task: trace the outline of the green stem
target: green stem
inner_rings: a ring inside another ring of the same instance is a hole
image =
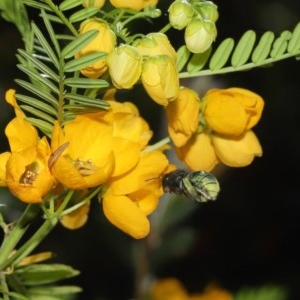
[[[44,223],[39,228],[32,237],[25,242],[16,252],[14,255],[13,255],[3,263],[3,269],[4,269],[11,265],[13,266],[17,265],[20,261],[31,253],[41,242],[51,231],[56,225],[58,222],[58,218],[53,218],[49,219],[46,219]]]
[[[255,63],[251,62],[240,66],[235,67],[233,66],[226,67],[216,70],[211,70],[209,69],[205,70],[201,70],[197,72],[189,73],[191,72],[183,72],[179,73],[179,78],[188,78],[204,76],[223,74],[235,72],[248,70],[259,67],[266,66],[270,65],[277,61],[284,60],[288,58],[295,57],[299,56],[300,52],[299,50],[297,53],[287,53],[277,58],[269,58],[262,61],[263,62]]]
[[[30,222],[35,218],[36,218],[41,211],[41,209],[39,205],[35,204],[30,204],[32,205],[28,205],[20,218],[17,222],[13,227],[13,228],[6,233],[0,249],[0,271],[3,271],[7,266],[6,262],[8,257],[26,231]]]
[[[169,23],[168,23],[160,30],[158,31],[161,33],[165,33],[166,32],[171,28],[172,28],[171,24]]]
[[[2,294],[3,298],[1,299],[5,300],[9,300],[9,291],[8,286],[6,281],[6,277],[4,273],[2,272],[0,272],[0,290]]]
[[[78,35],[78,32],[72,24],[64,14],[59,10],[58,6],[54,4],[51,0],[45,0],[45,1],[52,10],[62,21],[75,37],[79,36]]]

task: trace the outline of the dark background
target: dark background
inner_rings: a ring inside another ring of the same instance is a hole
[[[270,283],[286,286],[290,292],[289,300],[300,300],[300,258],[299,254],[300,214],[299,180],[300,152],[300,105],[299,62],[292,58],[269,67],[225,75],[214,76],[208,83],[202,79],[190,83],[199,87],[200,93],[213,86],[229,87],[234,86],[247,88],[261,95],[265,101],[265,109],[261,120],[254,130],[262,145],[264,153],[262,158],[256,158],[250,167],[233,169],[223,168],[220,180],[222,189],[218,201],[199,207],[182,224],[192,227],[196,233],[196,242],[186,256],[179,256],[169,260],[156,269],[154,275],[162,278],[172,276],[179,278],[191,292],[198,291],[211,281],[216,281],[231,291],[235,291],[244,286],[259,286]],[[87,226],[76,231],[71,231],[58,227],[41,248],[57,252],[57,261],[69,264],[81,271],[81,276],[67,283],[75,283],[82,286],[85,291],[78,299],[129,299],[133,296],[134,284],[133,249],[143,243],[134,241],[110,225],[105,219],[98,203],[94,203]],[[215,1],[219,8],[218,33],[217,43],[227,37],[239,38],[249,28],[260,34],[269,29],[277,34],[286,29],[292,30],[300,19],[300,7],[298,1],[229,1]],[[8,150],[3,129],[12,116],[11,112],[4,103],[4,90],[15,86],[13,79],[20,76],[16,67],[15,55],[17,47],[22,47],[22,41],[13,25],[0,20],[0,101],[1,151]],[[147,118],[153,127],[157,128],[157,114],[151,111],[158,108],[149,102],[140,108],[149,112]],[[175,44],[180,33],[175,31],[172,39]],[[165,11],[170,1],[165,1],[160,7]],[[161,28],[158,20],[153,27]]]

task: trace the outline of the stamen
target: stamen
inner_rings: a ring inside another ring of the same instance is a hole
[[[75,162],[74,164],[77,169],[78,169],[79,173],[83,176],[88,176],[94,174],[94,173],[98,168],[94,165],[93,161],[89,159],[90,160],[84,161],[78,158]]]

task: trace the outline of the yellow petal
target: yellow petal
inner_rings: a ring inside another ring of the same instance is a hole
[[[159,200],[159,195],[153,191],[156,191],[154,190],[145,189],[141,189],[133,193],[128,196],[132,201],[136,203],[136,204],[142,212],[146,215],[148,215],[154,211],[157,207]],[[160,181],[159,177],[156,181]]]
[[[159,178],[164,171],[168,165],[168,161],[164,154],[159,151],[152,151],[150,152],[145,152],[141,153],[141,157],[137,165],[129,172],[124,175],[117,178],[113,179],[110,185],[110,188],[113,194],[120,195],[124,195],[132,193],[144,187],[149,184],[149,180],[155,178]]]
[[[246,129],[248,121],[248,117],[244,108],[232,95],[224,90],[214,90],[214,91],[207,93],[205,97],[205,104],[204,117],[206,122],[211,129],[216,132],[223,135],[238,136],[242,134]]]
[[[188,294],[182,283],[178,280],[174,278],[167,278],[165,279],[159,280],[157,281],[152,285],[150,293],[151,293],[151,300],[188,300],[190,299]]]
[[[63,216],[60,220],[61,224],[66,228],[71,229],[77,229],[83,226],[86,222],[88,218],[88,214],[90,209],[90,201],[88,201],[74,211],[68,214]]]
[[[176,152],[180,160],[184,162],[191,170],[201,170],[210,171],[217,165],[218,161],[214,148],[211,142],[210,135],[206,133],[201,133],[193,136],[184,146],[180,147],[176,147]]]
[[[39,137],[36,129],[29,122],[22,118],[18,117],[17,117],[10,121],[9,123],[6,127],[5,129],[5,133],[8,138],[11,150],[11,152],[20,151],[27,148],[34,147],[37,145]]]
[[[171,138],[175,145],[175,146],[180,147],[184,145],[191,136],[197,129],[198,125],[199,113],[199,99],[198,94],[194,91],[190,89],[186,88],[181,88],[179,91],[178,97],[167,105],[166,110],[168,121],[168,130]]]
[[[261,117],[264,106],[264,102],[262,98],[257,94],[249,90],[240,88],[230,88],[226,91],[233,93],[238,102],[242,104],[244,107],[249,117],[249,120],[247,125],[247,129],[250,129],[257,124]]]
[[[142,83],[149,96],[156,102],[161,105],[166,106],[169,101],[173,101],[178,96],[179,90],[179,82],[178,73],[175,65],[171,58],[165,55],[158,55],[156,56],[150,57],[143,63],[143,67],[141,77]]]
[[[11,153],[9,152],[5,152],[0,154],[0,186],[6,186],[6,166],[7,162],[9,159],[11,155]]]
[[[11,89],[10,89],[6,92],[5,96],[6,102],[13,106],[14,108],[16,117],[24,118],[25,116],[24,112],[21,109],[18,105],[15,96],[15,90]]]
[[[229,166],[236,167],[241,167],[249,165],[253,160],[255,156],[262,157],[262,149],[259,141],[253,131],[249,130],[245,134],[238,138],[234,139],[229,139],[221,136],[213,135],[212,138],[213,145],[215,146],[215,150],[220,160],[225,164]]]
[[[115,137],[113,140],[113,144],[112,144],[115,157],[115,165],[114,170],[111,176],[115,177],[125,173],[126,172],[132,169],[138,162],[140,158],[140,145],[131,141],[120,138]]]
[[[125,196],[116,196],[108,193],[102,198],[103,210],[105,215],[108,220],[115,226],[124,232],[136,239],[139,239],[147,236],[150,230],[150,224],[145,214],[140,210],[138,206],[127,197]]]

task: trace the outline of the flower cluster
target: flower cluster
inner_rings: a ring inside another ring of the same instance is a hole
[[[6,100],[14,107],[16,116],[7,126],[5,131],[10,145],[10,151],[0,154],[0,184],[7,187],[19,200],[28,203],[44,203],[48,198],[55,197],[57,207],[64,207],[62,196],[68,191],[78,191],[71,200],[75,207],[62,214],[61,223],[71,229],[78,228],[85,223],[90,205],[87,191],[101,187],[99,198],[102,204],[104,213],[111,223],[135,238],[141,238],[149,234],[149,222],[147,217],[157,206],[159,197],[162,195],[161,178],[172,168],[163,152],[165,144],[149,145],[152,134],[148,124],[139,114],[138,108],[130,102],[119,103],[103,88],[90,91],[87,84],[82,96],[80,90],[75,99],[96,103],[87,96],[99,93],[109,106],[108,110],[88,111],[78,114],[66,122],[63,117],[53,121],[49,135],[40,138],[37,129],[25,119],[25,115],[16,102],[14,90],[9,90],[6,95]],[[87,18],[80,24],[77,37],[84,45],[75,44],[78,48],[73,51],[67,59],[72,58],[71,65],[82,64],[74,73],[71,83],[108,82],[117,89],[130,89],[140,82],[148,94],[157,104],[163,106],[168,120],[168,133],[175,147],[177,155],[190,169],[210,171],[220,162],[233,167],[245,166],[251,163],[254,157],[262,155],[262,150],[258,140],[252,130],[261,117],[264,103],[261,97],[254,93],[240,88],[220,89],[210,90],[200,99],[196,91],[180,86],[177,54],[167,35],[161,32],[131,35],[125,25],[128,20],[110,23],[103,13],[103,18]],[[197,1],[175,0],[169,8],[170,26],[180,30],[185,28],[185,45],[192,52],[203,52],[208,49],[216,36],[215,22],[219,19],[216,5],[209,1]],[[129,16],[139,14],[144,17],[155,13],[155,0],[124,1],[120,0],[111,0],[110,4],[121,11],[120,17],[129,10]],[[60,90],[65,83],[63,75],[58,89],[47,79],[40,79],[52,90],[62,92],[57,96],[62,100],[67,92]],[[106,1],[86,0],[81,3],[86,8],[101,8]],[[41,63],[36,65],[55,79],[48,67]],[[87,41],[81,38],[92,30],[96,37]],[[62,63],[60,74],[64,72]],[[49,107],[40,105],[44,109]]]
[[[242,167],[248,165],[253,161],[254,157],[262,155],[262,149],[258,140],[252,129],[260,120],[264,104],[263,99],[258,95],[248,90],[240,88],[218,89],[209,90],[201,100],[196,92],[187,88],[182,88],[177,99],[169,104],[166,108],[168,120],[168,128],[169,134],[175,146],[176,152],[178,156],[187,166],[193,170],[203,170],[210,171],[220,162],[232,167]]]
[[[196,1],[176,0],[170,5],[169,10],[169,19],[172,26],[176,29],[181,30],[185,28],[184,36],[186,45],[189,50],[194,53],[202,53],[206,51],[210,47],[212,43],[215,39],[217,35],[217,31],[215,23],[219,17],[217,7],[214,3],[210,1],[206,1],[200,2]]]
[[[161,183],[158,179],[168,170],[169,162],[161,150],[144,151],[152,135],[147,122],[140,116],[136,107],[131,102],[121,103],[110,100],[110,110],[79,115],[63,127],[57,121],[54,125],[51,138],[51,148],[46,138],[39,138],[37,131],[27,120],[16,102],[13,90],[9,90],[6,95],[6,99],[15,108],[16,116],[7,126],[5,131],[9,141],[11,151],[0,154],[0,181],[3,186],[7,186],[12,193],[19,199],[27,203],[41,203],[49,193],[57,193],[59,185],[72,190],[84,190],[99,186],[103,187],[101,198],[105,215],[113,224],[125,232],[136,238],[147,236],[150,227],[147,217],[157,206],[159,198],[162,194]],[[76,228],[83,225],[89,206],[89,201],[62,219],[62,223],[69,228]],[[155,178],[158,180],[148,180]]]

